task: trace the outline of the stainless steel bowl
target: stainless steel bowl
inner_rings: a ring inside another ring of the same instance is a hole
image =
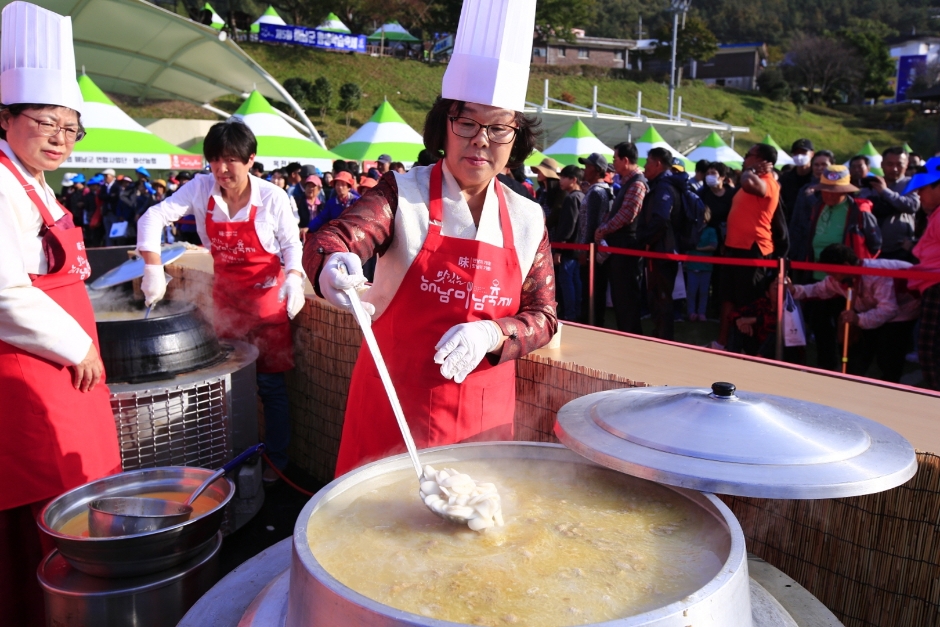
[[[39,518],[40,529],[51,538],[64,558],[76,569],[94,576],[111,578],[144,575],[170,568],[191,559],[212,542],[221,525],[225,507],[234,495],[235,487],[230,478],[214,482],[203,494],[219,504],[209,511],[179,524],[154,531],[130,536],[91,538],[68,535],[59,532],[63,525],[77,515],[87,510],[89,502],[98,498],[116,496],[131,496],[161,491],[190,493],[212,474],[212,470],[190,467],[164,467],[126,472],[101,479],[76,488],[56,498],[45,507]]]

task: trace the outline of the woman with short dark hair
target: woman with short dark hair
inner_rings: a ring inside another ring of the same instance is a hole
[[[428,151],[441,159],[431,166],[416,166],[406,174],[388,173],[340,216],[305,242],[304,264],[318,292],[337,307],[350,307],[344,289],[363,288],[362,301],[374,320],[373,328],[417,445],[421,448],[469,441],[512,439],[516,359],[546,344],[557,329],[552,258],[541,207],[516,194],[495,178],[507,168],[520,166],[533,149],[538,133],[537,121],[523,114],[526,78],[500,79],[502,72],[476,72],[472,53],[448,65],[443,92],[425,119],[424,140]],[[405,449],[369,350],[361,350],[352,376],[336,473],[341,474],[377,458]],[[373,286],[365,291],[361,262],[378,253]],[[519,51],[527,67],[525,45],[517,52],[487,59],[493,63],[520,63],[510,58]],[[480,24],[481,29],[521,28],[496,21]]]
[[[214,264],[214,326],[219,337],[248,341],[260,350],[256,364],[258,386],[264,409],[267,454],[277,470],[286,469],[290,427],[285,372],[294,366],[290,321],[304,305],[302,250],[298,225],[287,194],[283,188],[250,174],[257,149],[257,140],[248,126],[239,121],[228,121],[211,126],[202,147],[212,174],[198,176],[164,201],[150,208],[138,222],[138,249],[146,263],[141,288],[148,306],[162,299],[166,290],[166,280],[160,258],[160,234],[165,226],[187,215],[193,214],[201,242],[212,253]],[[266,468],[263,479],[270,482],[278,480],[275,469]]]

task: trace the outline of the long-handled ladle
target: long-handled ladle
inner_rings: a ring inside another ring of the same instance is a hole
[[[470,528],[478,531],[495,525],[502,526],[502,520],[499,496],[493,484],[476,484],[469,476],[450,469],[438,471],[430,466],[422,467],[410,429],[406,420],[397,394],[373,332],[371,316],[365,311],[356,288],[352,287],[343,291],[350,300],[353,315],[360,327],[384,387],[419,481],[419,494],[428,508],[441,517],[459,524],[467,524]]]

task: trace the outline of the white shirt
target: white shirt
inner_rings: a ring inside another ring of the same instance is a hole
[[[91,345],[91,339],[74,318],[41,290],[32,286],[29,276],[47,274],[48,268],[39,231],[42,226],[41,215],[13,174],[0,165],[0,340],[28,352],[62,365],[76,365],[84,359]],[[28,173],[14,154],[6,141],[0,140],[0,148],[10,159],[28,183],[32,184],[45,203],[55,221],[65,214],[55,201],[55,194],[51,188]]]
[[[138,236],[137,243],[139,251],[159,252],[161,248],[161,234],[164,227],[186,215],[194,215],[197,231],[204,246],[211,249],[211,243],[206,232],[205,223],[209,197],[215,198],[215,208],[212,215],[213,222],[239,222],[248,220],[251,206],[258,206],[255,221],[255,229],[262,246],[267,252],[280,255],[286,271],[296,270],[303,275],[302,260],[302,245],[299,238],[299,230],[286,192],[277,186],[254,176],[248,177],[251,190],[248,204],[233,214],[221,195],[221,191],[213,175],[201,174],[180,188],[171,196],[160,203],[149,208],[137,223]]]
[[[395,174],[399,195],[391,244],[385,254],[377,258],[374,285],[361,297],[375,306],[377,318],[384,312],[397,292],[406,273],[423,246],[428,233],[429,217],[428,209],[431,167],[416,167],[404,174]],[[501,247],[503,243],[498,200],[494,185],[501,184],[495,177],[488,186],[478,228],[474,224],[468,204],[461,193],[459,184],[444,164],[443,172],[442,209],[443,222],[441,232],[444,236],[478,241]],[[503,185],[521,277],[524,282],[532,266],[544,233],[544,214],[538,204],[519,195]]]

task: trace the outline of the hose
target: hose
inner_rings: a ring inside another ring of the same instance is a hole
[[[311,498],[315,493],[304,489],[299,486],[286,477],[271,461],[266,453],[262,453],[262,457],[267,464],[278,476],[281,479],[289,486],[298,492]]]

